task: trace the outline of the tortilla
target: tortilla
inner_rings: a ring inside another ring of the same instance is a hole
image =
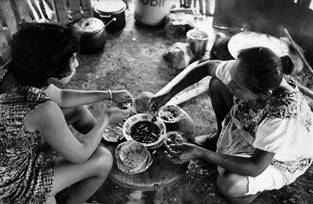
[[[109,142],[117,142],[122,139],[123,139],[122,127],[118,126],[113,126],[115,127],[109,127],[104,131],[103,135],[103,139]]]
[[[168,132],[166,135],[166,139],[165,141],[167,145],[174,144],[180,144],[186,142],[186,140],[183,136],[182,133],[175,131],[170,131],[172,132]]]

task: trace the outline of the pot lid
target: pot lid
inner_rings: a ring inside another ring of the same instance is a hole
[[[121,11],[126,8],[126,3],[121,0],[102,0],[95,2],[94,6],[95,10],[101,13],[117,13]]]
[[[98,18],[90,17],[91,18],[86,18],[82,19],[74,24],[74,29],[80,33],[94,33],[98,32],[104,28],[105,27],[103,22],[99,19]]]

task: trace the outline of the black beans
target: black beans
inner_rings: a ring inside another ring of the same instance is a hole
[[[133,139],[139,142],[144,143],[151,143],[157,141],[160,135],[160,131],[158,126],[155,124],[149,121],[141,121],[136,123],[131,127],[131,131],[130,134]]]

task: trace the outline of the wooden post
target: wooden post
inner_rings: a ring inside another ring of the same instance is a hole
[[[197,0],[193,0],[193,8],[196,8],[197,6]]]
[[[83,12],[84,17],[88,17],[93,16],[93,11],[92,7],[91,2],[90,0],[81,0],[81,5]]]
[[[202,14],[204,14],[204,11],[203,8],[204,10],[203,6],[204,8],[203,1],[205,0],[199,0],[199,10],[200,14],[204,15]]]
[[[58,22],[65,22],[65,23],[70,21],[67,8],[65,0],[53,0],[55,10],[57,17]]]
[[[19,13],[17,5],[16,0],[10,0],[11,5],[13,13],[15,17],[16,22],[17,26],[21,21],[21,18]]]
[[[24,1],[18,0],[13,0],[16,5],[18,14],[20,18],[17,23],[20,24],[21,22],[28,21],[28,22],[34,20],[34,17],[26,1],[22,0]],[[13,7],[13,4],[12,5]]]
[[[1,14],[1,18],[2,26],[8,28],[8,30],[5,30],[6,35],[10,43],[11,35],[16,32],[17,28],[17,25],[14,13],[13,13],[11,4],[10,0],[1,0],[1,5],[0,3],[1,11],[0,9]]]
[[[82,13],[80,5],[80,1],[78,0],[70,0],[68,1],[69,3],[70,14],[72,18],[72,20],[76,20],[82,17]]]

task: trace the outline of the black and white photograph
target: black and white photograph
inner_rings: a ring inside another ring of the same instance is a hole
[[[313,200],[313,0],[0,0],[0,204],[249,204],[311,204]]]

